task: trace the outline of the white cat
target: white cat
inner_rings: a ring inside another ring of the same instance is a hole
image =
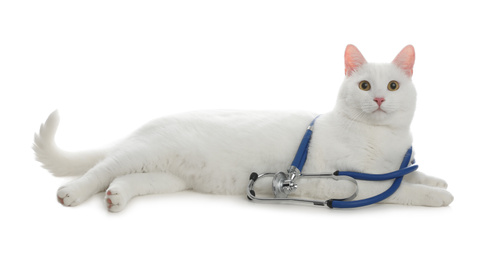
[[[34,148],[37,160],[56,176],[82,176],[58,189],[57,195],[58,201],[65,206],[76,206],[95,194],[106,190],[105,200],[111,212],[122,211],[130,199],[139,195],[193,190],[206,193],[245,195],[250,173],[276,172],[288,169],[298,147],[306,128],[317,114],[307,112],[249,111],[204,111],[174,115],[152,121],[112,147],[102,150],[70,153],[59,149],[54,141],[59,119],[57,112],[52,113],[35,137]],[[335,109],[320,116],[315,124],[304,172],[333,172],[337,170],[353,171],[381,174],[398,169],[405,153],[412,144],[410,125],[415,111],[416,91],[411,79],[415,56],[414,48],[410,45],[405,47],[390,64],[369,64],[355,46],[348,45],[345,52],[346,77],[341,86]],[[443,180],[425,175],[417,171],[406,176],[399,189],[383,202],[410,205],[437,206],[448,206],[453,200],[453,196],[446,190],[447,184]],[[342,181],[334,182],[321,179],[305,180],[300,178],[299,189],[291,195],[316,199],[343,198],[350,196],[354,188],[350,182]],[[366,198],[381,193],[391,185],[391,181],[358,181],[360,191],[356,199]],[[271,183],[264,183],[255,185],[256,192],[271,192]]]

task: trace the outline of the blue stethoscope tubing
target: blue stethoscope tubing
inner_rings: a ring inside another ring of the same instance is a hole
[[[352,208],[365,206],[380,202],[394,194],[399,187],[405,175],[415,171],[419,168],[417,165],[408,166],[411,162],[412,152],[412,146],[407,151],[401,163],[399,170],[384,174],[371,174],[347,171],[337,171],[333,174],[336,176],[347,176],[354,179],[372,181],[381,181],[395,179],[391,186],[384,192],[375,196],[365,199],[355,201],[351,201],[332,199],[326,201],[326,205],[331,208]],[[307,159],[308,148],[312,134],[312,129],[316,120],[319,116],[318,114],[312,121],[308,127],[300,144],[296,155],[292,163],[292,166],[297,168],[301,172],[304,165]],[[411,163],[415,163],[413,159]]]
[[[357,179],[361,180],[380,181],[384,180],[395,179],[391,186],[387,190],[382,193],[370,198],[354,201],[344,201],[333,199],[329,200],[328,199],[326,203],[328,207],[333,208],[352,208],[361,207],[377,203],[389,197],[394,194],[401,184],[402,180],[405,175],[417,170],[418,166],[414,165],[408,166],[411,161],[412,151],[412,147],[410,147],[406,153],[402,162],[399,170],[385,174],[375,175],[377,174],[370,174],[354,172],[348,172],[344,171],[338,172],[338,176],[348,176]],[[337,175],[337,172],[334,174]]]

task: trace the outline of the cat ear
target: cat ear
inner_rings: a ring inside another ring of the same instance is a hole
[[[346,47],[344,58],[345,58],[345,75],[349,77],[352,73],[356,71],[359,67],[367,62],[359,50],[354,45],[350,44]]]
[[[414,48],[412,45],[408,45],[402,49],[400,53],[396,56],[392,63],[394,64],[403,70],[407,75],[407,76],[411,77],[413,73],[413,67],[415,60],[415,53]]]

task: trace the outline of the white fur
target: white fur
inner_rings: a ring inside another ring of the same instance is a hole
[[[106,190],[106,200],[109,210],[115,212],[122,210],[130,199],[138,195],[173,192],[191,189],[199,192],[221,194],[245,194],[250,172],[274,172],[286,170],[292,161],[306,127],[316,114],[307,112],[251,111],[230,111],[202,111],[174,115],[152,121],[138,130],[129,137],[106,150],[77,153],[63,152],[55,146],[54,137],[59,121],[57,113],[51,114],[36,136],[34,148],[37,158],[43,166],[57,176],[83,175],[60,188],[57,194],[59,201],[66,206],[78,205],[94,194]],[[342,84],[335,109],[320,116],[316,122],[304,172],[332,172],[336,170],[358,171],[378,174],[397,170],[406,151],[413,143],[409,128],[415,109],[416,93],[410,77],[394,64],[373,64],[365,63],[347,77]],[[406,177],[398,191],[384,202],[410,205],[441,206],[449,205],[454,198],[446,189],[445,181],[416,172]],[[353,189],[352,184],[342,181],[305,180],[301,178],[295,196],[305,196],[316,199],[340,198],[349,196]],[[392,181],[374,182],[359,181],[360,191],[357,200],[380,193],[388,188]],[[392,80],[400,81],[400,90],[391,92],[387,90],[387,83]],[[360,90],[357,84],[362,80],[370,81],[372,88],[369,92]],[[256,188],[257,192],[271,192],[270,183],[258,183]],[[375,111],[379,106],[372,100],[376,97],[383,97],[387,100],[381,105],[382,111]]]

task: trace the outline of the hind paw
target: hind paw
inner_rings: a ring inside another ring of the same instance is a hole
[[[108,210],[111,212],[119,212],[123,210],[129,200],[129,196],[128,196],[118,188],[116,187],[110,187],[106,192],[105,197],[105,201],[107,205]]]
[[[59,203],[65,206],[76,206],[87,199],[87,197],[72,186],[63,186],[58,189],[57,194],[57,199]]]

